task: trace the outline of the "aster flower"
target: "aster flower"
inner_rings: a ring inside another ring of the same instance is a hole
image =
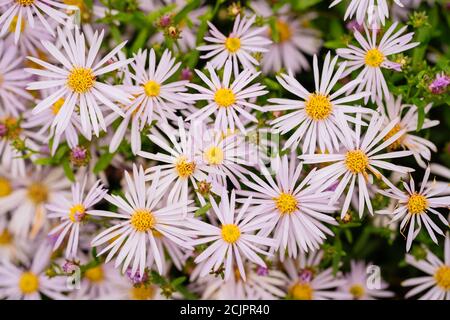
[[[18,177],[12,182],[16,185],[9,195],[0,198],[0,215],[9,211],[13,214],[9,226],[9,230],[14,234],[23,237],[35,238],[41,229],[48,227],[47,212],[46,205],[67,196],[67,190],[70,186],[70,182],[65,176],[64,171],[60,168],[33,168],[34,172],[28,171],[28,176]]]
[[[386,125],[392,120],[396,118],[400,118],[399,122],[388,135],[388,137],[399,131],[399,130],[406,127],[406,133],[389,146],[388,149],[393,151],[395,150],[404,149],[412,151],[414,157],[419,165],[423,168],[427,166],[424,160],[430,161],[431,157],[431,151],[436,152],[437,148],[433,143],[426,139],[412,134],[413,132],[417,132],[419,113],[417,106],[408,104],[402,104],[402,97],[400,96],[396,99],[391,95],[390,99],[386,99],[385,107],[379,102],[379,111],[385,115],[385,123]],[[421,129],[425,129],[439,125],[439,120],[430,120],[426,117],[423,123]],[[431,103],[424,107],[425,114],[428,114],[433,104]]]
[[[0,36],[4,36],[14,21],[15,23],[14,40],[17,44],[22,30],[22,20],[26,20],[26,23],[33,27],[37,21],[40,21],[50,35],[55,35],[54,29],[47,20],[43,13],[59,24],[64,25],[68,24],[68,15],[63,11],[68,10],[77,10],[77,7],[64,4],[60,1],[46,0],[4,0],[1,4],[5,7],[5,11],[0,16],[0,28],[1,26]]]
[[[333,269],[330,267],[322,271],[319,267],[319,264],[323,256],[323,251],[316,251],[307,255],[303,252],[297,259],[288,259],[284,261],[283,266],[287,274],[288,279],[287,283],[288,289],[288,299],[299,300],[319,300],[342,299],[348,299],[352,296],[350,294],[336,291],[336,288],[342,285],[346,281],[341,278],[339,273],[335,275],[333,273]]]
[[[441,235],[444,235],[443,231],[430,218],[431,214],[436,215],[443,224],[448,227],[449,223],[444,216],[437,211],[436,208],[446,208],[450,207],[450,196],[442,196],[448,189],[446,186],[437,188],[434,184],[428,185],[427,184],[430,173],[430,167],[428,167],[425,172],[420,189],[416,189],[414,180],[411,176],[409,185],[405,182],[402,183],[406,191],[402,191],[395,186],[391,185],[389,190],[380,190],[379,192],[387,197],[397,199],[399,203],[393,212],[388,212],[393,216],[392,221],[402,220],[400,224],[400,231],[403,232],[409,226],[406,238],[406,251],[410,250],[412,242],[416,237],[420,231],[423,223],[429,235],[434,242],[438,243],[435,232]]]
[[[363,89],[371,93],[371,101],[373,102],[384,97],[388,99],[390,95],[387,85],[382,72],[380,68],[391,69],[401,72],[401,64],[390,61],[388,57],[408,50],[419,45],[419,42],[410,43],[414,34],[413,32],[402,35],[408,27],[406,25],[394,33],[399,23],[393,23],[391,27],[384,33],[381,39],[377,41],[378,32],[372,29],[371,34],[365,26],[366,39],[363,37],[359,31],[355,30],[354,35],[361,48],[355,46],[350,44],[347,48],[341,48],[336,51],[337,55],[347,60],[347,68],[341,77],[345,77],[354,71],[363,68],[356,78],[359,82],[359,86],[354,89],[359,93]],[[365,104],[369,99],[369,97],[365,97]]]
[[[259,169],[265,181],[255,174],[250,173],[251,181],[247,179],[242,181],[251,191],[241,190],[238,194],[252,197],[252,206],[251,211],[256,214],[266,216],[268,220],[267,226],[258,233],[263,236],[272,235],[277,244],[272,249],[278,252],[281,260],[283,261],[287,251],[289,257],[297,257],[298,251],[317,250],[329,234],[333,235],[332,231],[324,224],[337,224],[336,220],[329,214],[338,209],[328,204],[332,192],[325,192],[315,187],[306,187],[316,173],[314,169],[301,181],[302,163],[297,163],[293,154],[289,162],[286,155],[279,159],[280,163],[273,177],[264,165],[260,165]]]
[[[190,202],[173,202],[164,207],[155,209],[164,194],[166,187],[161,187],[159,173],[155,175],[149,188],[145,184],[144,168],[133,166],[133,178],[125,171],[128,190],[125,194],[125,198],[115,195],[106,195],[105,199],[120,209],[120,213],[98,210],[91,210],[90,215],[120,219],[118,223],[97,235],[92,241],[92,246],[100,246],[109,242],[107,246],[99,252],[99,256],[109,251],[105,261],[107,263],[118,253],[115,262],[115,268],[122,264],[122,274],[131,265],[131,276],[138,272],[142,276],[147,265],[147,256],[148,244],[154,257],[154,261],[160,274],[162,274],[164,253],[156,243],[154,233],[159,233],[168,238],[178,245],[187,249],[193,249],[188,243],[191,239],[191,234],[185,229],[186,221],[183,217],[183,208],[189,212],[195,211],[195,207],[189,206]]]
[[[8,229],[8,225],[9,223],[7,215],[0,215],[0,261],[11,261],[9,262],[17,261],[21,263],[27,264],[29,261],[30,246],[28,242],[25,238],[12,234]],[[5,180],[0,176],[0,200],[2,196],[1,194],[2,186]]]
[[[185,99],[179,93],[187,90],[185,86],[189,81],[181,81],[169,82],[168,79],[173,76],[180,66],[180,62],[176,63],[169,50],[165,50],[158,64],[156,62],[155,52],[152,48],[147,55],[147,50],[141,51],[136,55],[135,61],[130,64],[132,70],[130,75],[134,80],[134,84],[125,86],[127,92],[133,95],[134,99],[130,103],[125,105],[126,115],[119,126],[110,144],[110,152],[114,152],[118,147],[124,136],[129,123],[131,122],[131,143],[132,151],[135,155],[141,148],[140,133],[146,125],[150,125],[155,118],[161,121],[177,120],[176,111],[187,107],[183,100]],[[149,70],[144,69],[148,57]]]
[[[49,278],[45,272],[50,262],[50,248],[45,245],[41,245],[37,251],[31,264],[24,268],[9,262],[0,263],[0,299],[17,300],[41,300],[43,295],[52,299],[60,300],[67,298],[62,294],[68,290],[66,286],[66,279],[63,277],[57,277]]]
[[[369,270],[371,263],[367,264],[363,261],[358,261],[352,260],[350,263],[350,272],[342,277],[345,281],[338,289],[338,291],[351,294],[354,300],[371,300],[375,299],[392,297],[394,293],[387,290],[388,284],[383,280],[381,278],[377,284],[377,279],[371,282]]]
[[[198,291],[201,295],[201,299],[230,300],[273,300],[282,298],[287,294],[284,290],[286,281],[286,277],[281,271],[271,268],[267,268],[259,266],[255,266],[247,262],[244,266],[246,273],[246,281],[243,281],[237,268],[234,275],[228,281],[224,280],[220,277],[208,276],[198,279],[192,286],[194,293]]]
[[[426,258],[422,260],[418,260],[413,256],[409,254],[406,255],[405,259],[408,264],[426,273],[427,275],[406,280],[402,282],[402,286],[410,287],[414,287],[406,293],[405,298],[409,298],[427,290],[419,299],[422,300],[450,300],[450,238],[448,232],[445,239],[444,258],[444,262],[431,252],[430,250],[426,249]]]
[[[186,85],[198,91],[198,93],[192,94],[185,94],[186,98],[193,101],[207,101],[207,105],[187,117],[186,121],[196,120],[203,121],[213,114],[215,115],[214,130],[226,132],[229,128],[232,132],[236,128],[246,134],[246,130],[239,115],[250,121],[257,122],[257,118],[245,109],[262,111],[261,107],[248,101],[248,99],[255,98],[266,94],[268,91],[264,90],[265,86],[255,83],[250,85],[251,82],[257,78],[260,72],[254,72],[250,69],[246,69],[236,74],[234,79],[231,83],[232,64],[230,59],[225,64],[222,80],[220,80],[210,63],[207,64],[207,69],[210,74],[210,78],[200,71],[194,70],[197,74],[207,86],[207,88],[191,83]]]
[[[402,129],[393,135],[388,136],[389,132],[399,123],[399,119],[396,118],[386,125],[383,117],[373,115],[368,126],[365,136],[361,137],[361,124],[356,124],[356,134],[355,138],[343,144],[343,149],[340,153],[328,154],[320,154],[302,155],[298,157],[306,163],[334,163],[318,170],[312,179],[311,184],[320,185],[324,187],[328,187],[339,180],[332,197],[329,203],[335,203],[344,192],[347,186],[349,187],[345,197],[341,212],[341,218],[343,218],[347,212],[354,192],[355,185],[357,184],[359,204],[358,208],[359,216],[362,217],[366,205],[369,213],[373,214],[373,210],[370,197],[368,191],[368,185],[373,185],[373,178],[372,174],[378,179],[380,179],[389,186],[393,184],[380,172],[378,168],[396,172],[405,173],[413,171],[413,169],[387,162],[385,159],[389,159],[405,157],[413,153],[409,151],[381,152],[389,146],[405,133],[407,129]]]
[[[37,90],[55,88],[55,92],[37,104],[32,111],[37,114],[49,108],[61,98],[64,102],[52,123],[56,135],[61,135],[67,127],[72,117],[76,112],[75,107],[78,106],[82,132],[89,140],[92,130],[98,137],[100,128],[106,131],[106,126],[101,107],[103,105],[123,116],[126,115],[114,102],[129,103],[128,95],[118,88],[114,86],[98,81],[99,77],[107,73],[118,69],[128,64],[133,59],[120,60],[103,66],[123,48],[126,42],[117,46],[97,63],[96,58],[103,39],[103,31],[99,34],[95,32],[92,42],[87,51],[84,34],[74,27],[74,31],[66,29],[58,29],[58,39],[63,45],[62,49],[56,48],[54,44],[43,40],[43,44],[51,55],[63,66],[56,66],[37,58],[29,57],[30,60],[44,68],[44,70],[27,68],[25,70],[32,74],[40,76],[42,80],[31,82],[26,89]]]
[[[85,197],[86,177],[81,185],[79,182],[72,185],[72,197],[71,202],[64,198],[58,199],[58,201],[47,206],[47,210],[49,210],[49,218],[60,218],[62,223],[53,228],[49,233],[49,235],[56,235],[57,239],[53,247],[54,251],[59,248],[68,234],[68,241],[65,253],[65,257],[69,259],[77,257],[78,247],[78,242],[81,224],[84,220],[86,215],[90,214],[90,208],[103,199],[107,191],[98,180]]]
[[[345,13],[344,20],[355,17],[356,15],[356,19],[359,24],[363,24],[366,16],[369,24],[376,26],[379,21],[383,26],[386,20],[389,16],[389,10],[388,5],[386,0],[351,0],[349,4]],[[341,0],[334,0],[330,5],[331,8],[343,1]],[[403,8],[403,3],[399,0],[394,0],[395,4]]]
[[[341,76],[346,66],[345,62],[341,64],[337,71],[333,74],[337,61],[337,56],[332,59],[328,51],[324,62],[321,79],[319,75],[318,60],[315,54],[313,63],[315,86],[315,91],[311,94],[298,82],[292,74],[277,76],[278,82],[287,90],[300,98],[295,100],[282,98],[274,98],[267,100],[275,105],[266,106],[266,111],[283,111],[292,110],[294,111],[279,117],[270,123],[276,131],[284,134],[296,128],[294,132],[285,143],[284,148],[290,148],[295,149],[302,140],[302,153],[313,153],[318,145],[321,152],[338,150],[341,142],[347,139],[350,130],[346,121],[357,121],[348,113],[373,113],[369,108],[355,107],[348,104],[370,95],[369,93],[360,91],[354,94],[343,96],[345,92],[356,87],[360,80],[352,80],[332,94],[331,91]]]
[[[319,31],[307,26],[310,21],[317,16],[315,13],[308,14],[298,17],[289,14],[291,9],[288,4],[277,10],[275,28],[278,34],[278,39],[268,46],[268,51],[264,53],[261,63],[263,73],[277,72],[283,68],[295,74],[303,70],[310,70],[310,65],[305,55],[312,55],[317,54],[322,44]],[[250,4],[257,14],[267,18],[273,17],[274,13],[271,6],[264,0],[254,1]],[[272,34],[271,29],[267,28],[267,33],[270,38]]]
[[[29,75],[23,72],[22,66],[23,62],[23,57],[19,55],[16,48],[14,46],[10,46],[2,40],[0,40],[0,68],[1,72],[0,79],[0,112],[8,113],[15,117],[18,117],[20,112],[23,112],[26,108],[26,103],[30,101],[32,97],[25,89],[26,86],[30,79]]]
[[[30,130],[26,130],[22,127],[23,121],[18,117],[14,117],[7,113],[5,114],[0,111],[0,160],[1,165],[5,170],[9,170],[13,176],[25,176],[26,166],[26,158],[35,159],[36,155],[35,152],[38,152],[39,148],[37,141],[42,141],[42,137],[38,134]]]
[[[249,69],[254,72],[256,67],[260,63],[251,55],[255,53],[267,52],[266,46],[270,44],[271,40],[261,35],[265,32],[266,27],[251,28],[256,18],[255,15],[249,18],[238,16],[235,19],[232,32],[227,36],[223,35],[213,24],[208,21],[210,29],[210,36],[206,36],[204,39],[212,44],[200,46],[196,49],[200,51],[207,51],[207,53],[199,57],[204,59],[208,59],[214,69],[221,69],[228,60],[232,60],[233,72],[236,77],[239,73],[239,64],[245,69]]]
[[[441,73],[436,75],[435,79],[430,84],[428,88],[433,94],[441,94],[445,93],[448,89],[448,87],[450,84],[450,77],[443,73]]]
[[[168,126],[163,125],[161,128],[170,140],[165,139],[156,131],[148,136],[150,140],[168,153],[151,153],[144,151],[137,152],[139,155],[145,158],[161,162],[164,164],[150,167],[146,170],[148,179],[152,179],[153,175],[157,173],[161,176],[160,185],[166,187],[170,186],[170,190],[167,200],[170,203],[178,202],[187,203],[189,195],[189,185],[198,191],[198,182],[207,180],[207,176],[212,170],[201,161],[196,160],[196,141],[200,141],[200,137],[194,137],[191,131],[186,132],[183,121],[180,117],[178,120],[178,133]],[[205,203],[203,198],[197,191],[196,193],[204,206]]]
[[[224,133],[205,126],[201,126],[200,131],[193,134],[202,137],[199,146],[196,150],[198,154],[198,158],[202,159],[205,164],[215,169],[216,172],[210,172],[209,176],[214,183],[219,185],[224,188],[227,183],[228,178],[236,189],[240,189],[240,181],[245,178],[245,174],[250,172],[245,166],[253,166],[254,162],[252,158],[254,157],[252,148],[245,140],[245,136],[238,132],[234,134],[232,133]]]
[[[233,190],[228,198],[227,190],[223,190],[220,204],[217,204],[213,197],[209,198],[215,218],[220,222],[218,226],[194,219],[189,219],[188,224],[195,232],[199,239],[190,241],[191,245],[209,244],[207,248],[193,260],[198,264],[205,261],[198,276],[202,277],[213,271],[217,271],[224,265],[224,279],[229,280],[234,270],[235,264],[243,280],[246,281],[246,275],[244,267],[244,262],[248,260],[262,267],[266,267],[264,260],[257,254],[268,255],[270,254],[259,247],[271,247],[276,244],[273,240],[265,236],[254,235],[254,232],[264,228],[269,217],[267,216],[258,216],[254,213],[247,210],[253,199],[249,198],[239,210],[236,207],[235,191]]]

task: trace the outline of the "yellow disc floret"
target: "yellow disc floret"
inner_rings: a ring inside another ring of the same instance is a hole
[[[238,51],[240,49],[241,45],[241,41],[239,38],[233,37],[227,37],[225,41],[225,47],[230,53],[234,53]]]
[[[319,120],[323,120],[327,119],[332,112],[333,108],[331,103],[328,97],[319,93],[310,94],[305,104],[305,111],[308,116],[312,119],[317,121]]]
[[[4,178],[0,177],[0,197],[4,197],[10,195],[12,192],[12,187],[10,181]]]
[[[155,290],[154,286],[150,285],[139,285],[141,286],[133,287],[131,290],[131,297],[135,300],[148,300],[153,298],[155,294]]]
[[[287,193],[281,193],[278,197],[274,199],[275,201],[276,208],[279,210],[280,214],[290,214],[294,212],[298,209],[298,202],[296,198],[291,194]]]
[[[312,300],[313,296],[313,290],[309,283],[297,283],[291,287],[289,291],[291,298],[297,300]]]
[[[156,221],[156,220],[153,214],[150,210],[146,209],[139,209],[135,210],[131,217],[131,224],[134,228],[136,230],[142,232],[150,231],[154,228]]]
[[[217,104],[219,107],[223,107],[225,108],[230,106],[234,104],[236,100],[236,99],[235,95],[231,89],[223,88],[221,88],[216,91],[214,96],[214,100]]]
[[[161,88],[160,84],[152,80],[149,81],[144,84],[144,90],[146,95],[149,97],[155,97],[159,95],[160,93],[160,88]]]
[[[359,284],[353,284],[349,289],[349,291],[352,295],[354,299],[361,299],[364,295],[365,291],[363,286]]]
[[[366,170],[369,163],[369,160],[366,154],[361,150],[354,150],[346,152],[345,164],[348,170],[354,174],[365,173]]]
[[[76,67],[71,70],[67,78],[67,86],[73,91],[77,93],[85,93],[91,89],[95,85],[96,78],[91,69],[87,68],[80,67]]]
[[[82,204],[78,204],[73,206],[70,208],[69,216],[69,219],[73,222],[78,222],[83,220],[86,214],[86,209]]]
[[[213,165],[218,165],[222,163],[224,159],[224,153],[222,149],[222,148],[216,146],[212,146],[205,150],[204,155],[205,160],[208,164]]]
[[[425,211],[428,207],[428,201],[426,197],[422,195],[417,193],[414,193],[410,195],[410,196],[407,203],[408,212],[411,214],[419,214]]]
[[[34,273],[30,272],[24,272],[19,279],[19,287],[22,293],[25,294],[31,294],[37,291],[39,287],[39,280],[37,276]]]
[[[61,98],[59,98],[52,106],[51,110],[52,110],[53,115],[57,115],[59,112],[61,108],[65,102],[65,99]]]
[[[86,271],[84,275],[90,282],[97,283],[102,282],[104,279],[104,272],[101,266],[100,265],[95,267],[94,267],[87,270]]]
[[[4,229],[0,234],[0,246],[4,245],[8,245],[11,244],[12,240],[12,236],[8,230]]]
[[[29,185],[27,191],[28,197],[36,204],[40,204],[46,202],[48,199],[48,188],[44,185],[40,183],[36,182]]]
[[[187,178],[193,174],[195,170],[196,167],[195,162],[189,162],[185,157],[181,157],[177,162],[175,166],[176,171],[179,177],[183,178]]]
[[[439,267],[434,275],[434,277],[438,286],[447,291],[450,290],[450,266],[444,265],[440,267]]]
[[[30,6],[34,4],[35,0],[16,0],[16,4],[17,3],[22,6]]]
[[[365,64],[371,67],[379,67],[382,63],[384,60],[384,55],[380,50],[376,48],[371,48],[373,49],[368,50],[365,56]]]
[[[227,224],[222,226],[221,234],[224,241],[231,244],[235,243],[240,238],[241,232],[238,226],[234,224]]]

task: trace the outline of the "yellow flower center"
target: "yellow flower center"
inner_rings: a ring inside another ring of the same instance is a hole
[[[286,22],[281,20],[277,20],[276,23],[276,28],[278,32],[279,37],[278,42],[281,43],[285,42],[290,40],[292,36],[292,32],[290,27]]]
[[[0,246],[3,245],[9,245],[12,241],[12,237],[10,233],[6,229],[1,233],[0,234]]]
[[[83,220],[86,214],[86,210],[84,206],[82,204],[79,204],[72,206],[70,209],[69,217],[72,222],[78,222]]]
[[[222,226],[222,228],[221,232],[223,240],[228,243],[232,244],[234,243],[240,238],[241,232],[238,226],[234,224],[227,224]]]
[[[148,300],[153,298],[155,294],[155,288],[151,285],[141,285],[137,287],[133,287],[131,290],[131,295],[132,299],[137,300]]]
[[[398,124],[394,126],[383,139],[385,142],[399,132],[402,128],[402,127]],[[404,139],[403,135],[402,137],[401,135],[400,137],[388,146],[388,149],[392,151],[393,150],[398,150],[401,146]]]
[[[218,165],[222,163],[224,159],[224,154],[223,150],[219,147],[215,146],[212,146],[205,151],[204,156],[206,162],[211,165]]]
[[[104,272],[101,266],[100,265],[89,269],[85,271],[85,277],[91,282],[95,283],[99,283],[103,281],[104,279]]]
[[[407,203],[407,207],[410,214],[419,214],[425,211],[428,207],[428,201],[426,197],[422,195],[417,193],[413,193],[409,198]]]
[[[131,217],[131,224],[135,229],[136,230],[141,232],[145,232],[150,230],[153,229],[156,222],[156,220],[153,214],[150,210],[146,209],[136,209]]]
[[[184,178],[186,178],[190,176],[194,173],[196,167],[195,162],[188,162],[185,157],[181,157],[177,162],[175,168],[179,177]]]
[[[14,16],[13,20],[12,20],[10,25],[9,28],[9,32],[14,33],[16,29],[18,20],[18,16]],[[23,16],[21,22],[20,32],[23,32],[25,28],[25,20]]]
[[[365,291],[363,286],[359,284],[355,284],[350,287],[349,291],[352,295],[354,299],[360,299],[364,295]]]
[[[305,104],[305,110],[307,115],[312,119],[317,121],[326,119],[332,112],[332,105],[328,97],[319,93],[310,94]]]
[[[2,121],[7,130],[6,133],[5,138],[11,141],[15,140],[15,139],[19,138],[21,131],[22,133],[22,128],[20,127],[20,123],[18,119],[11,117],[7,117]]]
[[[0,197],[4,197],[10,195],[12,192],[12,187],[9,181],[9,180],[0,177]]]
[[[52,110],[53,115],[57,115],[59,112],[65,101],[63,98],[59,98],[52,106],[51,110]]]
[[[27,193],[28,191],[28,197],[36,204],[40,204],[46,202],[48,199],[48,188],[44,185],[40,183],[32,183],[28,188]]]
[[[291,297],[296,300],[312,300],[313,296],[313,290],[311,286],[307,283],[297,283],[291,287],[289,291]]]
[[[298,208],[298,202],[296,198],[291,194],[287,193],[281,193],[278,197],[273,200],[275,200],[275,204],[281,215],[282,214],[291,214],[297,210]]]
[[[353,150],[346,153],[345,164],[348,170],[352,172],[353,174],[364,173],[369,163],[369,160],[367,156],[363,151],[359,150]]]
[[[74,67],[71,71],[67,79],[67,84],[70,89],[77,93],[85,93],[91,89],[95,85],[96,78],[91,69],[80,67]]]
[[[447,291],[450,290],[450,266],[444,265],[440,267],[439,267],[435,274],[434,273],[434,277],[438,286]]]
[[[227,50],[231,53],[234,53],[240,49],[241,45],[241,40],[238,38],[232,37],[228,37],[225,42],[225,46]]]
[[[156,82],[152,80],[151,80],[146,83],[145,82],[144,88],[145,94],[149,97],[155,97],[159,95],[161,85]]]
[[[371,67],[379,67],[382,63],[384,60],[384,55],[379,49],[375,48],[368,50],[365,56],[365,64]]]
[[[39,280],[37,276],[34,273],[30,272],[24,272],[21,276],[19,280],[19,287],[22,293],[25,294],[31,294],[37,291],[39,287]]]
[[[16,4],[17,3],[22,6],[30,6],[34,4],[34,0],[16,0]]]
[[[221,107],[228,107],[234,104],[236,100],[236,98],[232,90],[230,89],[224,88],[220,88],[215,92],[214,99],[218,106]]]

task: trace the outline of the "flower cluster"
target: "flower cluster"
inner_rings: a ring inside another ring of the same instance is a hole
[[[427,49],[432,27],[426,15],[411,12],[418,6],[395,0],[390,8],[387,1],[350,0],[345,14],[340,0],[329,3],[254,0],[241,7],[239,3],[212,5],[205,1],[105,1],[7,0],[0,5],[0,299],[194,299],[376,299],[403,296],[389,287],[414,285],[404,298],[420,295],[424,299],[450,299],[450,238],[449,231],[450,185],[448,134],[449,112],[438,107],[448,105],[449,70],[448,47]],[[429,275],[408,280],[409,265]],[[389,253],[395,262],[383,260],[377,252]],[[372,270],[383,275],[373,283]],[[77,276],[77,286],[67,285]],[[437,151],[447,142],[441,157]],[[392,265],[404,265],[398,269],[388,269]]]

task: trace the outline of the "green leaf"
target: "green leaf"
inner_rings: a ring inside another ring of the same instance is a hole
[[[205,215],[207,212],[212,206],[210,202],[207,203],[207,204],[195,211],[194,217],[195,215],[196,217]]]
[[[52,158],[41,158],[37,159],[33,162],[37,165],[50,165],[54,164],[54,162]]]
[[[321,0],[304,0],[298,1],[300,0],[290,0],[291,5],[293,9],[297,10],[302,11],[311,7],[323,1]]]
[[[106,152],[105,153],[101,155],[99,159],[95,165],[93,171],[93,173],[97,174],[102,171],[106,169],[109,165],[113,158],[115,154],[116,153],[112,153]]]
[[[70,163],[68,159],[64,159],[62,163],[64,172],[67,177],[70,181],[75,182],[75,177],[72,169],[70,165]]]

